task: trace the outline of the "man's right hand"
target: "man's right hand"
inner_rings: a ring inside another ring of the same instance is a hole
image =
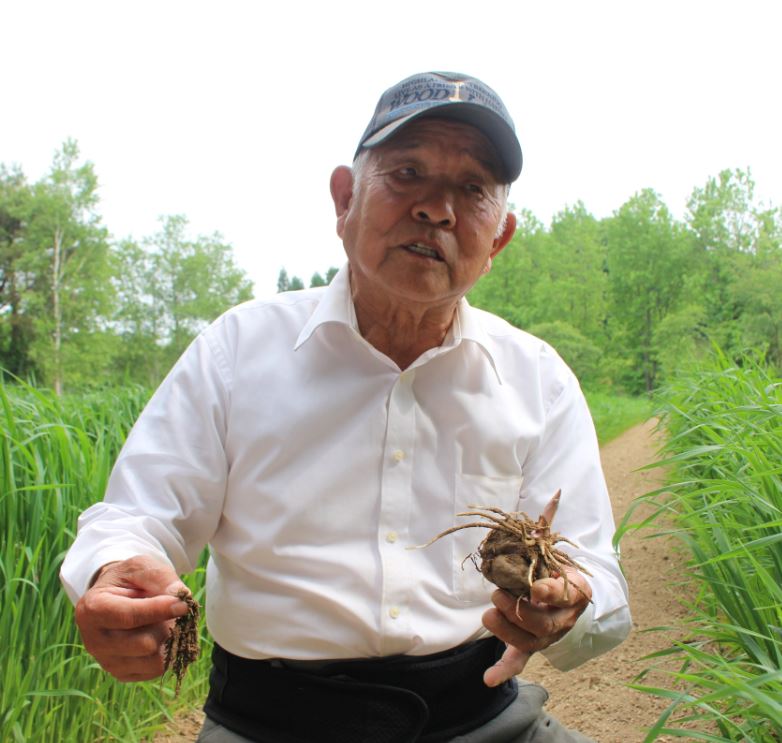
[[[181,590],[189,591],[169,565],[149,556],[137,556],[126,560],[107,564],[99,572],[93,584],[76,605],[75,616],[86,649],[108,673],[123,682],[150,680],[164,673],[164,647],[175,619],[187,613],[189,606],[175,595]]]

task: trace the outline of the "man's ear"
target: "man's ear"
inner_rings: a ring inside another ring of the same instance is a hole
[[[493,247],[489,257],[493,258],[499,254],[510,241],[515,233],[517,224],[516,216],[512,211],[507,213],[505,224],[502,233],[494,239]]]
[[[339,237],[343,238],[344,227],[346,216],[352,199],[353,191],[353,174],[351,168],[344,166],[338,166],[332,173],[330,181],[330,189],[332,198],[334,203],[337,220],[336,230]]]

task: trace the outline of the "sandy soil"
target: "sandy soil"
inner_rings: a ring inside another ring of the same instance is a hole
[[[546,708],[564,724],[589,736],[599,743],[639,743],[645,739],[644,731],[655,722],[668,703],[626,687],[650,663],[641,660],[645,655],[670,646],[671,633],[643,631],[653,627],[670,625],[684,614],[669,584],[676,581],[677,568],[683,559],[678,553],[678,545],[669,538],[649,539],[647,531],[627,534],[621,544],[622,564],[629,585],[633,630],[629,638],[617,648],[567,673],[560,672],[548,665],[541,656],[534,656],[524,673],[525,677],[545,686],[551,695]],[[615,520],[619,522],[634,498],[661,486],[663,474],[660,469],[636,471],[640,467],[653,462],[660,444],[651,421],[631,429],[601,449],[601,457],[611,496]],[[673,741],[672,737],[660,736],[657,741]]]
[[[683,613],[669,584],[675,580],[678,561],[675,544],[666,539],[648,539],[642,534],[630,533],[622,542],[622,562],[630,588],[630,600],[634,628],[630,637],[618,648],[567,673],[560,672],[548,665],[541,656],[534,656],[523,676],[542,684],[550,691],[548,710],[567,726],[579,730],[599,743],[641,743],[645,738],[644,730],[654,723],[666,703],[626,687],[649,664],[641,659],[647,654],[669,646],[671,637],[663,632],[643,632],[652,627],[670,624]],[[615,518],[618,523],[635,497],[659,487],[663,474],[658,470],[636,471],[641,467],[654,461],[658,446],[653,421],[631,428],[600,451],[611,495]],[[195,740],[202,720],[201,711],[193,711],[179,719],[175,728],[157,738],[155,743],[187,743]],[[658,741],[669,741],[673,738],[659,737]]]

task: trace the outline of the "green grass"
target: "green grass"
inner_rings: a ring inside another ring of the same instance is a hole
[[[738,366],[717,352],[712,366],[683,377],[665,391],[662,419],[668,433],[666,466],[672,480],[665,490],[649,494],[640,501],[653,505],[656,514],[641,524],[631,524],[632,510],[618,530],[618,538],[630,528],[655,527],[657,519],[664,516],[689,551],[688,574],[695,589],[690,597],[686,639],[663,653],[680,659],[679,670],[669,674],[668,684],[636,686],[641,690],[669,700],[669,707],[649,733],[648,742],[661,733],[696,738],[692,730],[683,731],[682,723],[695,724],[701,740],[777,743],[782,737],[782,528],[782,381],[747,356]]]
[[[153,732],[171,714],[173,693],[171,683],[120,684],[103,672],[81,646],[71,606],[60,585],[58,575],[63,556],[73,540],[78,513],[101,498],[112,465],[127,432],[146,399],[146,392],[136,389],[60,399],[29,387],[0,384],[0,675],[0,728],[3,742],[76,741],[136,741]],[[192,706],[205,695],[207,659],[187,679],[178,704]],[[202,577],[199,572],[188,580],[198,592]]]
[[[648,397],[632,397],[603,390],[586,390],[585,394],[595,425],[599,441],[601,445],[610,441],[629,428],[650,418],[654,413],[654,404]]]

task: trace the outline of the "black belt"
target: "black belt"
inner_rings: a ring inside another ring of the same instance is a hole
[[[208,716],[225,727],[258,743],[432,743],[447,740],[480,727],[504,710],[517,697],[517,685],[514,679],[494,688],[486,687],[482,679],[484,671],[500,657],[505,645],[493,637],[429,656],[394,656],[383,658],[328,662],[314,670],[304,671],[286,666],[284,661],[247,659],[231,654],[215,643],[209,693],[204,709]]]

